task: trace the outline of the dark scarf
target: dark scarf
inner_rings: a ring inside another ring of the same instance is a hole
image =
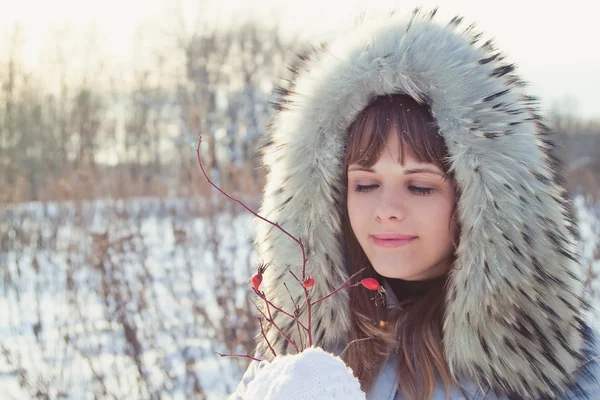
[[[441,276],[433,279],[412,281],[396,278],[385,278],[400,303],[410,298],[423,296],[433,286],[447,278],[445,274]]]

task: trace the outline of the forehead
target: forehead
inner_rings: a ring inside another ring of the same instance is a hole
[[[385,113],[380,113],[375,110],[356,120],[349,129],[346,147],[345,162],[346,168],[355,163],[367,167],[375,165],[383,157],[395,159],[401,165],[417,163],[437,166],[441,170],[446,171],[445,160],[447,153],[443,137],[438,134],[437,128],[417,118],[412,112],[401,115],[395,109]]]
[[[399,136],[395,128],[391,127],[388,133],[385,141],[381,147],[379,154],[376,155],[374,164],[393,161],[403,166],[407,165],[432,166],[438,169],[433,163],[422,160],[419,160],[413,149],[411,147],[401,136]],[[352,164],[359,164],[358,161]]]
[[[385,143],[381,147],[380,152],[371,165],[365,165],[359,162],[356,162],[348,165],[348,172],[355,171],[363,171],[373,173],[378,169],[380,173],[389,169],[393,169],[406,175],[426,173],[425,174],[437,175],[445,179],[445,173],[434,163],[419,160],[410,146],[398,137],[395,131],[389,133]],[[403,166],[401,169],[396,168],[397,165]]]
[[[376,161],[380,161],[383,157],[390,157],[394,159],[399,163],[403,165],[408,161],[408,163],[418,163],[415,153],[407,142],[399,136],[395,128],[393,126],[388,133],[387,138]]]

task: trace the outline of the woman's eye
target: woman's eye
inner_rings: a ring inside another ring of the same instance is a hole
[[[377,185],[356,185],[355,187],[355,191],[358,192],[367,192],[375,189],[379,186]]]
[[[429,188],[420,187],[414,186],[409,186],[408,189],[412,192],[419,195],[429,195],[433,194],[434,190],[435,189]]]
[[[408,186],[409,191],[410,191],[418,195],[430,195],[434,193],[435,189],[415,186]],[[355,192],[368,192],[376,189],[380,186],[376,184],[372,185],[356,185],[355,188]]]

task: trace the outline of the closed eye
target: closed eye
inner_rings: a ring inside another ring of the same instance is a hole
[[[414,186],[410,186],[408,187],[410,191],[418,195],[432,195],[435,190],[431,188],[426,188]]]
[[[435,191],[435,189],[431,188],[420,187],[410,185],[412,186],[408,186],[409,191],[417,195],[432,195]],[[375,184],[373,185],[356,185],[354,190],[357,192],[368,192],[376,189],[380,186]]]
[[[355,192],[367,192],[375,189],[380,185],[356,185],[355,188]]]

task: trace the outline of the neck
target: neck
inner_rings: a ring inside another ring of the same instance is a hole
[[[385,278],[392,289],[399,302],[412,298],[423,296],[428,292],[431,287],[446,279],[446,275],[445,274],[438,277],[425,280],[410,281],[398,278],[391,278],[387,277]]]

